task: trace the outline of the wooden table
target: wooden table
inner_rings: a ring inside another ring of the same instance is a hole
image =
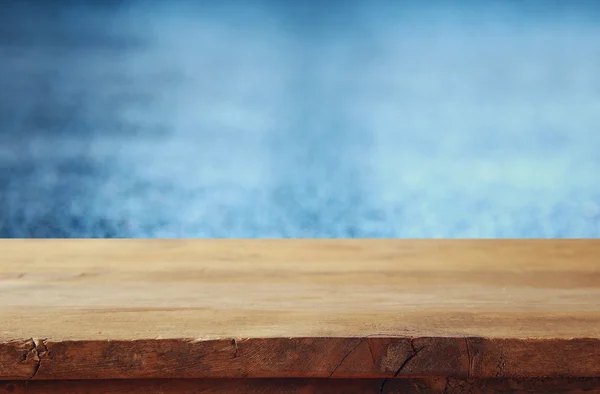
[[[600,392],[600,240],[0,240],[0,392],[46,392],[277,393],[418,393],[454,393],[499,391],[528,392]]]

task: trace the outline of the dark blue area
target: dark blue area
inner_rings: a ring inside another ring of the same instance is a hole
[[[66,1],[0,1],[0,237],[596,237],[600,235],[600,45],[600,21],[597,2],[533,1],[394,2],[390,1],[256,1],[252,2]]]

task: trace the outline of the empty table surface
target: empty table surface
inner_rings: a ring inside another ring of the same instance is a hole
[[[600,376],[600,241],[594,240],[1,240],[0,245],[0,379],[291,377],[328,377],[379,378],[424,376],[489,377]]]

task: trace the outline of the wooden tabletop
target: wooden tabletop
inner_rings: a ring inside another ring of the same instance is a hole
[[[52,379],[310,377],[378,378],[444,376],[460,378],[600,376],[600,240],[0,240],[0,379]]]

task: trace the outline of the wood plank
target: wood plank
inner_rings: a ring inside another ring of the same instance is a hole
[[[0,240],[0,379],[102,379],[290,377],[380,378],[438,376],[457,378],[600,377],[600,240]]]
[[[591,394],[600,393],[600,378],[511,379],[459,380],[440,377],[429,378],[384,380],[380,379],[208,379],[108,380],[87,380],[15,381],[0,383],[0,394],[17,394],[24,393],[37,394],[64,393],[83,394],[158,393],[165,394],[232,394],[236,393],[253,394],[308,394],[312,393],[325,394],[459,394],[480,393],[544,393]]]

